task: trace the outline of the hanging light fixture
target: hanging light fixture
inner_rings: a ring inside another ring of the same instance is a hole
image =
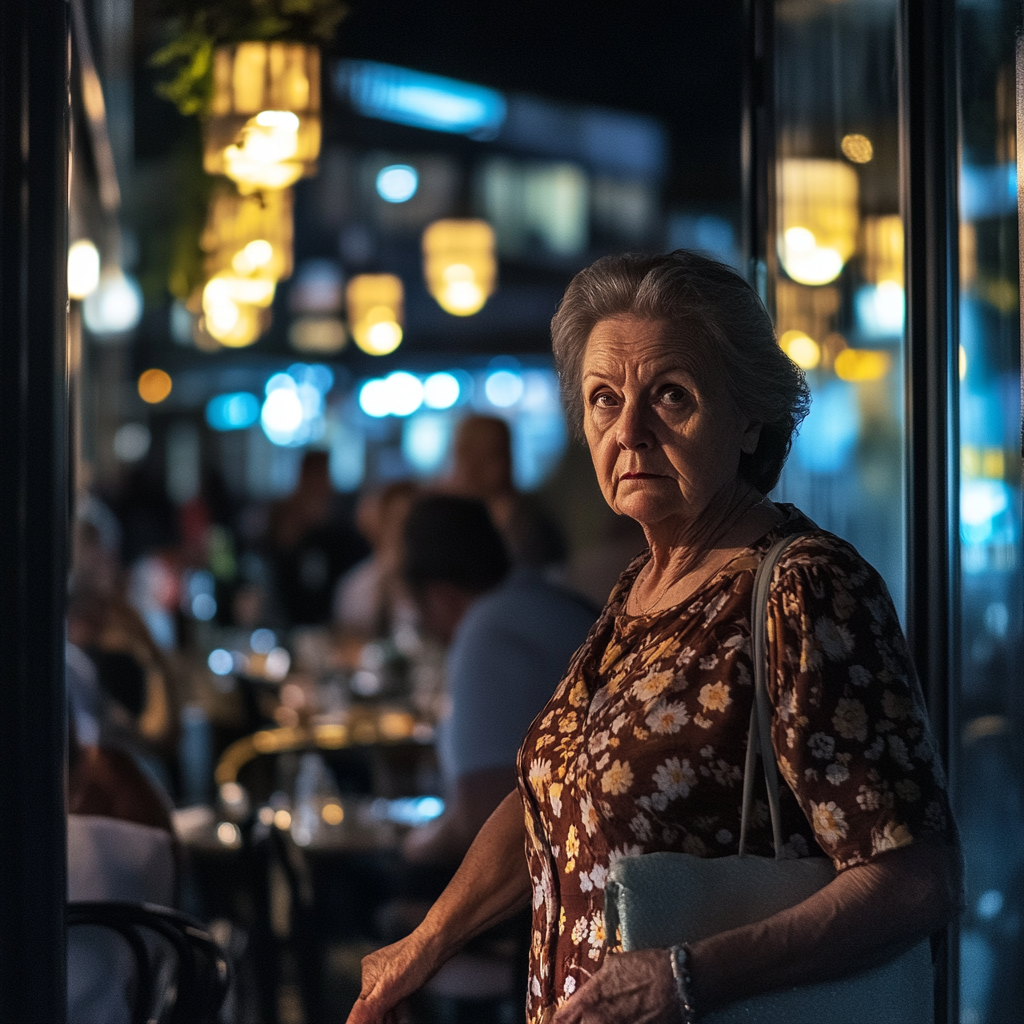
[[[486,221],[447,219],[437,221],[427,227],[422,238],[425,277],[428,289],[442,308],[453,315],[468,316],[479,312],[495,289],[497,272],[494,229]]]
[[[287,188],[301,177],[315,173],[321,138],[320,107],[320,52],[316,46],[287,42],[252,42],[216,47],[213,60],[214,95],[204,130],[204,169],[211,174],[223,174],[234,180],[243,193]]]
[[[779,222],[778,252],[783,268],[792,280],[805,285],[825,285],[836,279],[857,247],[859,183],[856,170],[842,161],[818,159],[788,158],[780,161],[778,168]]]
[[[293,265],[293,195],[290,189],[241,196],[235,188],[226,184],[216,189],[209,204],[206,223],[199,243],[204,255],[204,270],[209,277],[219,273],[230,272],[243,277],[258,276],[278,281],[291,276]]]
[[[403,338],[402,328],[404,291],[401,280],[397,276],[389,274],[362,274],[351,278],[346,289],[346,302],[350,331],[359,349],[371,355],[386,355],[396,350]]]

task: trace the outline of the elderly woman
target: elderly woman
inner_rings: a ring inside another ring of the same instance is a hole
[[[779,349],[769,318],[752,289],[730,269],[692,253],[604,258],[574,278],[551,325],[568,416],[586,439],[605,498],[613,509],[640,522],[650,545],[627,569],[548,705],[530,728],[519,754],[520,784],[486,823],[451,885],[415,933],[364,960],[363,990],[349,1022],[387,1021],[391,1010],[471,937],[532,899],[534,917],[527,1018],[533,1024],[676,1024],[683,1018],[668,950],[617,952],[603,925],[603,889],[610,865],[623,856],[667,850],[714,857],[737,853],[747,727],[753,698],[749,613],[753,579],[760,559],[778,538],[800,532],[777,568],[769,603],[774,750],[783,778],[782,815],[789,856],[829,855],[838,871],[836,879],[803,903],[766,919],[692,944],[688,951],[691,1004],[701,1013],[773,988],[833,978],[882,961],[944,926],[957,910],[961,883],[958,843],[919,688],[891,600],[880,577],[846,542],[817,528],[795,508],[768,500],[809,400],[802,374]],[[751,837],[753,853],[773,855],[771,826],[763,812]]]

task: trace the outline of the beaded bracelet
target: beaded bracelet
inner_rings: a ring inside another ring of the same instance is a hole
[[[689,950],[686,944],[670,947],[670,961],[676,985],[682,1016],[682,1024],[696,1024],[696,1011],[690,995],[691,981],[689,970]]]

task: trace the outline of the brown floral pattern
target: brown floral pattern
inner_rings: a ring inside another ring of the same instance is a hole
[[[626,616],[622,611],[630,586],[649,556],[645,552],[630,564],[548,705],[531,726],[519,755],[520,787],[526,810],[527,854],[535,889],[528,1020],[544,1023],[600,966],[616,938],[605,933],[603,892],[610,865],[623,856],[669,850],[713,858],[737,853],[743,767],[753,690],[749,613],[754,575],[763,553],[781,536],[810,530],[788,548],[776,572],[768,609],[774,748],[785,782],[781,798],[786,852],[793,857],[828,854],[840,871],[931,833],[949,835],[952,828],[945,785],[907,647],[882,578],[847,543],[809,523],[794,507],[781,505],[786,521],[729,564],[681,605],[647,616]],[[763,779],[750,834],[752,853],[774,854]]]

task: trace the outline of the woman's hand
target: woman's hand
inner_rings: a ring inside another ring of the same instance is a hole
[[[347,1019],[347,1024],[400,1024],[398,1005],[423,985],[437,969],[437,958],[429,942],[419,929],[400,941],[370,954],[362,960],[362,990]]]
[[[555,1014],[553,1024],[679,1024],[682,1016],[668,951],[663,948],[609,955],[598,972]]]

